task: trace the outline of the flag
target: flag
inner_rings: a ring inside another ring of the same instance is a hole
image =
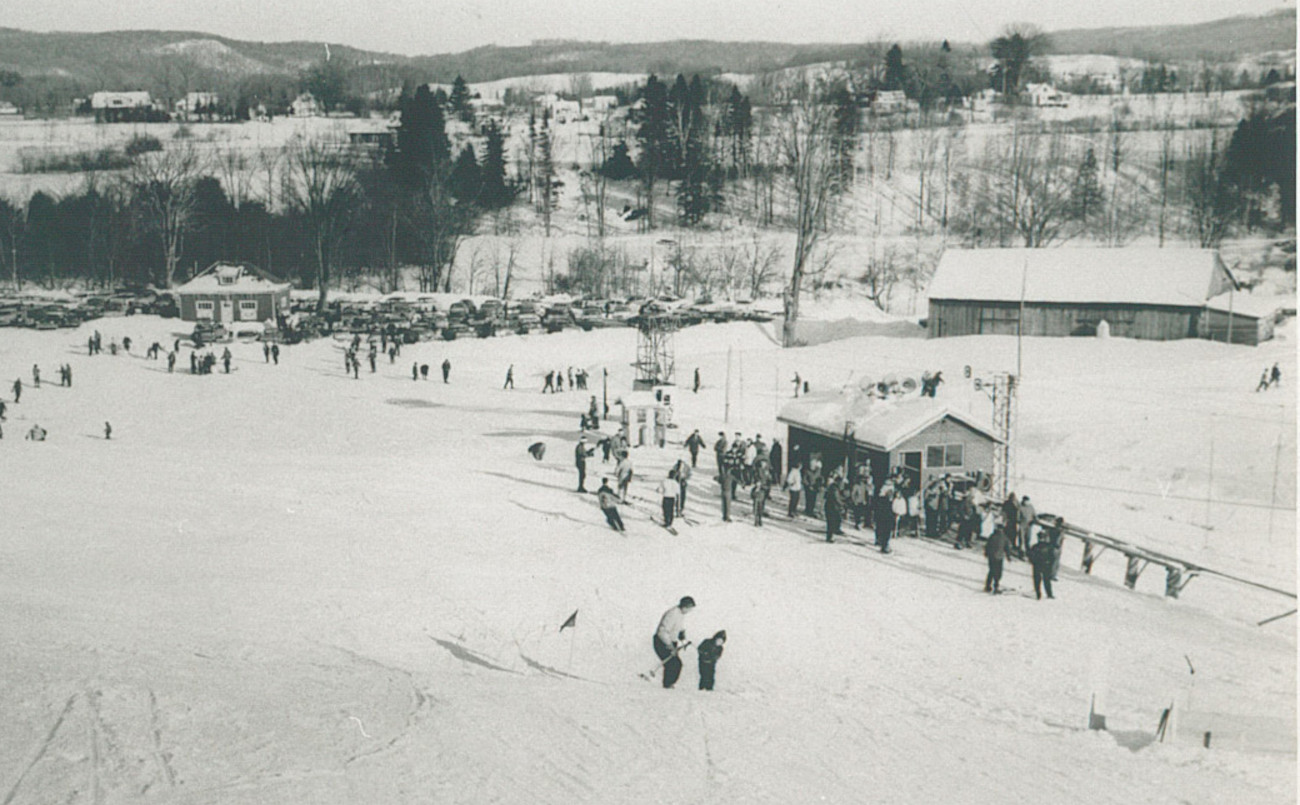
[[[568,627],[576,627],[576,617],[578,612],[576,609],[560,627],[558,631],[562,631]]]

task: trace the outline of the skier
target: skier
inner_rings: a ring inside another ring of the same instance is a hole
[[[167,363],[168,363],[168,373],[173,373],[176,360],[176,352],[169,352]]]
[[[504,389],[508,388],[512,389],[514,388],[513,367],[513,363],[508,368],[503,388]]]
[[[726,630],[720,630],[712,637],[702,642],[697,648],[699,677],[699,690],[713,690],[715,678],[716,665],[723,651],[726,638]]]
[[[1268,389],[1270,384],[1270,374],[1269,369],[1265,368],[1255,390],[1257,392]]]
[[[780,478],[784,477],[783,470],[783,450],[779,439],[774,438],[772,446],[769,453],[769,459],[773,478]]]
[[[224,372],[229,375],[232,356],[228,348],[223,348],[222,360]]]
[[[841,528],[842,515],[845,501],[843,487],[845,480],[837,472],[832,477],[827,485],[825,497],[825,508],[826,542],[833,542],[834,535],[843,535]]]
[[[627,491],[633,475],[633,469],[630,459],[627,455],[623,455],[619,460],[616,466],[616,476],[618,492],[623,503],[627,503]]]
[[[801,492],[803,488],[802,479],[802,469],[798,466],[792,466],[789,471],[785,479],[784,487],[788,490],[789,497],[789,501],[787,513],[788,518],[792,520],[797,517],[800,497]]]
[[[586,459],[594,453],[594,448],[588,448],[586,441],[586,435],[580,437],[579,441],[575,447],[575,463],[578,473],[578,486],[576,491],[585,493]]]
[[[264,359],[264,363],[270,363],[270,344],[264,341],[263,347]]]
[[[601,478],[601,486],[597,489],[598,504],[610,527],[621,533],[626,531],[617,508],[617,498],[614,490],[609,487],[608,478]]]
[[[274,365],[278,365],[278,359],[280,354],[280,350],[278,344],[272,344],[271,351],[272,361]]]
[[[704,445],[704,441],[697,428],[692,433],[685,442],[685,445],[689,451],[691,458],[691,465],[693,469],[697,464],[698,453]]]
[[[1049,599],[1054,598],[1051,583],[1051,571],[1056,558],[1056,550],[1049,541],[1047,532],[1039,531],[1038,540],[1029,551],[1029,557],[1033,567],[1033,580],[1036,597],[1041,600],[1044,588]]]
[[[1011,558],[1011,542],[1005,529],[999,527],[995,529],[985,545],[985,553],[989,568],[986,580],[984,591],[994,594],[1000,594],[1000,581],[1002,576],[1004,559]]]
[[[1275,362],[1272,367],[1270,374],[1270,385],[1280,385],[1282,375],[1278,363]]]
[[[427,381],[428,377],[429,369],[428,364],[421,364],[419,369],[421,378]]]
[[[111,440],[112,430],[111,424],[107,421],[105,421],[104,426],[105,440]]]
[[[546,393],[549,389],[553,393],[555,392],[554,383],[554,379],[555,375],[554,371],[548,371],[545,377],[545,384],[542,393]]]
[[[32,368],[33,382],[33,386],[36,388],[40,388],[40,373],[39,366],[34,364]]]
[[[656,490],[661,502],[664,528],[671,528],[677,503],[677,494],[678,488],[670,470],[667,477],[661,479],[657,485]]]
[[[673,687],[680,675],[682,668],[682,663],[678,653],[687,642],[684,621],[685,616],[691,612],[695,606],[695,602],[691,596],[683,596],[678,604],[665,612],[660,621],[653,638],[654,653],[664,662],[663,688],[669,689]]]
[[[19,403],[23,386],[22,385],[21,378],[17,378],[14,382],[12,387],[14,395],[14,400],[15,404]]]
[[[795,388],[794,395],[795,398],[798,398],[801,385],[802,385],[802,381],[798,373],[796,372],[794,377],[793,382]]]
[[[451,369],[451,364],[449,359],[444,359],[441,368],[444,384],[449,383],[449,376]]]
[[[700,372],[698,367],[694,368],[693,389],[693,393],[698,393],[701,384],[700,379]]]

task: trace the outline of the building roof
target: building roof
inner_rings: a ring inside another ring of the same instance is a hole
[[[1201,307],[1222,279],[1235,282],[1216,251],[1208,249],[1135,247],[1131,248],[1070,248],[947,250],[941,258],[928,292],[929,299],[1017,302],[1023,297],[1025,302],[1136,304]]]
[[[889,400],[881,400],[852,390],[846,394],[830,393],[807,396],[787,404],[778,417],[780,421],[835,438],[843,438],[847,429],[852,432],[857,443],[880,450],[888,451],[940,421],[950,418],[968,427],[993,441],[1001,441],[988,427],[978,424],[967,415],[953,410],[941,402],[929,397],[911,396]]]
[[[217,262],[212,265],[186,283],[175,289],[176,294],[247,293],[288,291],[292,284],[278,282],[269,275],[248,264],[234,264]]]
[[[1256,296],[1247,292],[1234,292],[1228,291],[1206,301],[1206,307],[1212,310],[1259,319],[1274,317],[1278,312],[1294,305],[1294,298],[1287,296]]]

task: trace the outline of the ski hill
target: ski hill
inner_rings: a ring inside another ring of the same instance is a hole
[[[651,521],[653,490],[691,431],[774,435],[796,371],[820,392],[887,375],[943,370],[940,398],[981,418],[991,403],[963,377],[1016,369],[1015,338],[858,337],[800,349],[777,348],[772,324],[699,325],[676,335],[678,379],[700,367],[701,391],[677,390],[668,449],[638,448],[625,536],[607,528],[592,496],[577,494],[573,455],[581,415],[608,369],[609,404],[631,387],[636,331],[620,329],[419,343],[355,379],[343,372],[345,342],[328,339],[283,348],[279,365],[266,364],[259,343],[232,342],[232,373],[190,376],[185,339],[174,374],[142,353],[156,339],[167,349],[190,328],[179,321],[136,316],[93,321],[75,331],[5,330],[0,342],[0,388],[8,405],[0,448],[0,713],[0,803],[510,803],[1295,802],[1296,617],[1255,625],[1294,607],[1294,599],[1204,576],[1169,600],[1154,568],[1126,590],[1123,558],[1109,552],[1084,576],[1077,542],[1067,542],[1055,600],[1034,600],[1026,563],[1009,562],[1001,597],[983,594],[984,556],[930,539],[896,538],[892,555],[879,554],[867,529],[828,545],[808,520],[749,526],[745,496],[732,524],[720,523],[712,451],[702,451],[677,537]],[[1295,592],[1295,329],[1292,321],[1258,349],[1212,343],[1024,339],[1014,489],[1073,523]],[[694,647],[674,691],[639,678],[656,666],[650,638],[661,614],[685,594],[699,604],[686,620],[690,638],[729,633],[714,692],[697,691]],[[591,390],[541,395],[543,374],[571,366],[591,372]],[[1153,740],[1163,710],[1188,724],[1213,724],[1215,739]],[[1279,362],[1282,389],[1253,392],[1260,370]],[[589,465],[588,489],[613,470],[596,456]],[[88,358],[85,339],[100,330],[105,354]],[[133,350],[110,357],[106,345],[127,335]],[[58,365],[73,366],[73,387],[58,386]],[[429,381],[411,380],[412,362],[431,366]],[[22,439],[35,423],[50,433],[43,443]],[[1106,717],[1107,730],[1088,730],[1089,710]],[[549,446],[542,462],[525,450],[537,440]],[[784,514],[785,493],[775,492],[770,511]],[[32,364],[42,366],[42,387],[30,387]],[[512,363],[517,389],[500,388]]]

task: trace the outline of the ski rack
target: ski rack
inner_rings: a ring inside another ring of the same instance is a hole
[[[1166,576],[1165,596],[1177,599],[1183,588],[1198,575],[1211,575],[1295,599],[1297,594],[1292,592],[1212,569],[1186,560],[1130,543],[1121,539],[1097,533],[1066,522],[1062,528],[1062,534],[1079,539],[1085,544],[1081,568],[1085,574],[1091,574],[1093,563],[1107,550],[1114,550],[1124,555],[1127,561],[1124,584],[1130,589],[1134,589],[1141,574],[1149,565],[1156,564],[1165,568]],[[1041,514],[1034,521],[1040,528],[1053,527],[1056,523],[1053,515]]]

